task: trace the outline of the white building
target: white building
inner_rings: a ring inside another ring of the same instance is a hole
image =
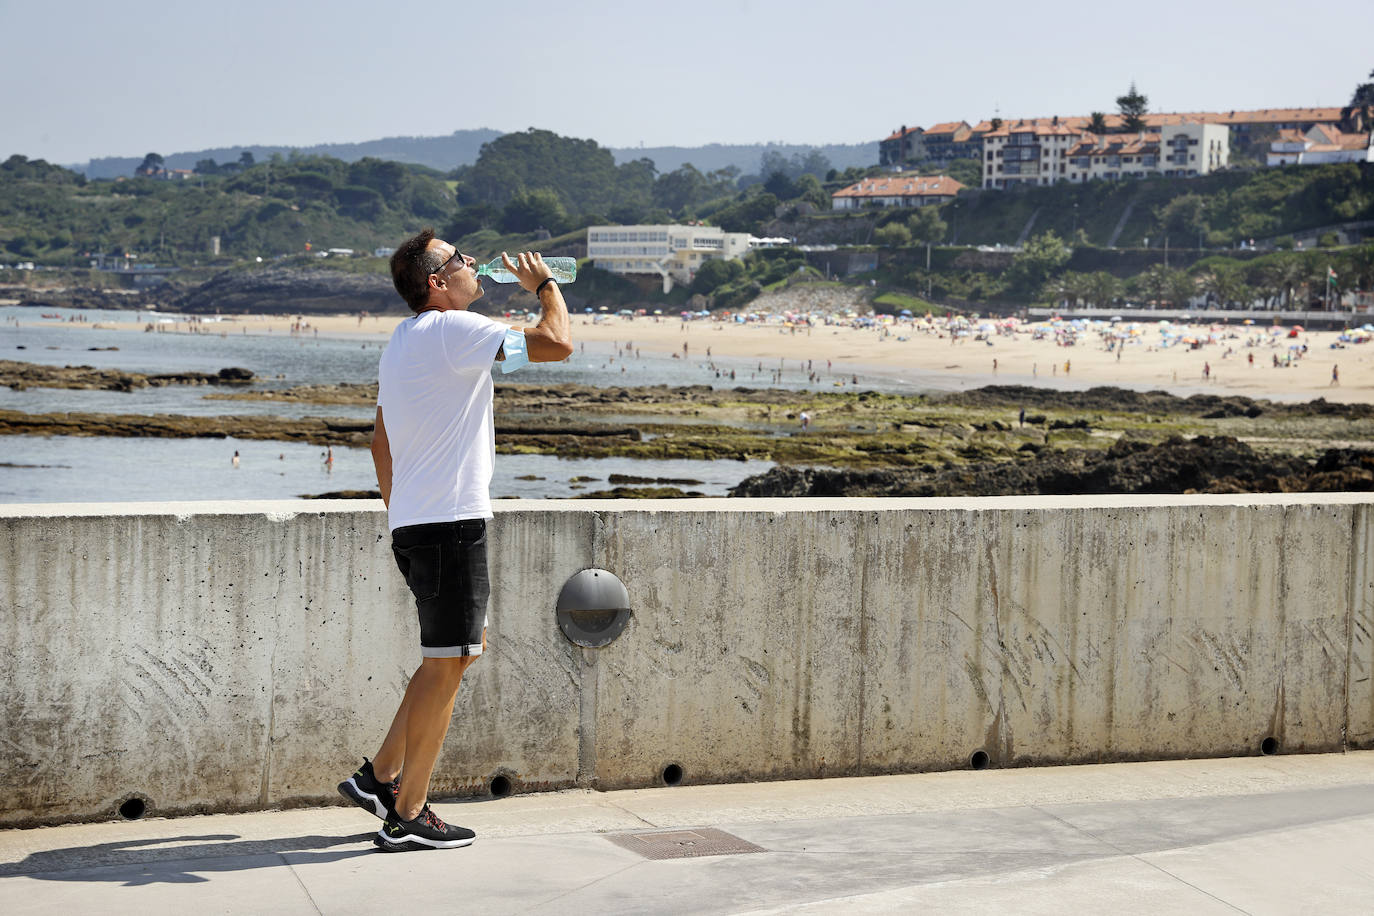
[[[1010,188],[1020,184],[1049,185],[1067,178],[1066,155],[1069,149],[1080,142],[1086,134],[1082,129],[1071,127],[1055,118],[1049,122],[1029,121],[1009,122],[983,135],[983,188]]]
[[[1344,162],[1374,162],[1374,133],[1343,133],[1331,125],[1319,124],[1304,132],[1297,129],[1280,130],[1278,139],[1271,143],[1267,156],[1267,166],[1277,166],[1295,164],[1318,164]]]
[[[1162,127],[1160,133],[1116,134],[1101,135],[1087,134],[1067,152],[1067,168],[1063,177],[1070,182],[1084,182],[1090,180],[1113,180],[1161,175],[1167,177],[1193,177],[1207,174],[1229,164],[1229,130],[1225,125],[1209,123],[1188,123]]]
[[[587,229],[588,256],[597,268],[621,275],[652,275],[662,278],[665,293],[671,290],[674,281],[688,284],[705,261],[738,259],[750,250],[752,237],[747,233],[728,233],[717,226],[664,225],[594,226]]]
[[[1157,133],[1094,134],[1061,122],[1028,121],[1011,123],[984,135],[983,188],[1010,188],[1018,184],[1049,185],[1061,182],[1084,182],[1095,179],[1112,180],[1160,175],[1168,177],[1190,177],[1207,174],[1229,164],[1229,129],[1225,124],[1196,122],[1162,125]]]

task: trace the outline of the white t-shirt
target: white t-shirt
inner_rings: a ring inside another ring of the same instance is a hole
[[[379,401],[392,459],[392,485],[389,504],[390,530],[411,525],[492,517],[489,489],[494,463],[493,385],[490,370],[506,335],[506,326],[468,311],[428,311],[399,323],[379,362]]]

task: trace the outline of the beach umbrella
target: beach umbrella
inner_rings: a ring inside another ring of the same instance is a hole
[[[1374,324],[1366,324],[1361,327],[1361,330],[1372,332],[1374,332]]]
[[[1124,319],[1120,316],[1114,316],[1109,320],[1112,322],[1120,322]]]
[[[911,310],[907,309],[904,309],[899,313],[904,316],[910,316],[913,314]]]
[[[586,307],[584,310],[585,313],[589,314],[593,313],[594,310],[590,307]]]
[[[1253,319],[1247,319],[1244,319],[1242,323],[1245,325],[1253,325],[1254,323]]]
[[[1306,329],[1301,325],[1296,325],[1296,324],[1292,326],[1292,330],[1300,332]]]
[[[655,309],[653,312],[654,315],[660,315],[662,314],[662,310],[660,309]]]

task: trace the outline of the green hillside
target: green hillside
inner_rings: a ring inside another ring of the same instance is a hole
[[[1040,187],[1011,191],[977,191],[941,208],[961,244],[1013,244],[1034,215],[1033,233],[1048,231],[1072,240],[1081,229],[1090,245],[1106,246],[1128,206],[1131,210],[1114,245],[1120,247],[1160,246],[1166,230],[1173,248],[1228,247],[1250,240],[1272,239],[1337,223],[1374,219],[1374,164],[1345,164],[1297,166],[1226,172],[1195,178],[1162,178]]]
[[[94,182],[66,169],[14,155],[0,166],[0,260],[23,259],[56,266],[84,265],[90,254],[134,252],[159,264],[186,265],[211,261],[211,237],[219,236],[222,262],[304,252],[307,242],[315,250],[336,247],[367,251],[382,245],[391,245],[418,226],[446,221],[454,210],[454,195],[438,172],[370,158],[351,163],[324,157],[301,157],[264,162],[228,176],[201,176],[185,182],[140,178]]]

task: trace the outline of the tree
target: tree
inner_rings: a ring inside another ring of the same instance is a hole
[[[455,240],[484,229],[489,229],[498,225],[502,215],[501,210],[485,202],[461,206],[444,230],[444,237]]]
[[[564,232],[568,217],[557,192],[546,188],[540,188],[518,194],[506,205],[502,212],[501,227],[504,232],[527,233],[542,228],[553,234]]]
[[[995,117],[990,120],[990,126],[993,131],[1000,130],[1004,122],[1000,117]]]
[[[708,199],[708,183],[706,177],[690,163],[685,163],[674,171],[661,174],[655,181],[652,193],[653,204],[678,215],[684,210]]]
[[[1292,255],[1287,255],[1280,258],[1275,265],[1273,281],[1283,292],[1283,299],[1285,306],[1292,307],[1295,293],[1303,285],[1306,274],[1306,269],[1300,256]]]
[[[1148,98],[1137,90],[1136,86],[1132,80],[1129,91],[1126,95],[1116,98],[1116,104],[1123,119],[1122,130],[1129,133],[1136,133],[1144,130],[1146,125],[1143,116],[1148,112]]]
[[[243,150],[238,160],[239,164],[243,169],[247,169],[253,167],[255,163],[255,158],[250,150]]]
[[[803,173],[794,183],[795,199],[803,202],[810,203],[819,210],[828,210],[831,206],[831,199],[816,176],[810,173]]]
[[[197,161],[194,169],[195,173],[202,175],[215,175],[219,173],[219,166],[213,158],[210,158]]]
[[[779,204],[777,197],[767,192],[753,194],[743,193],[742,199],[717,211],[713,217],[714,223],[728,232],[750,232],[760,234],[762,224],[774,218]]]
[[[1206,213],[1207,200],[1199,194],[1190,192],[1174,198],[1156,210],[1155,217],[1160,229],[1166,234],[1187,240],[1207,230]],[[1175,247],[1184,247],[1176,242]]]
[[[1368,74],[1371,81],[1357,85],[1350,103],[1350,107],[1354,108],[1359,107],[1374,107],[1374,69]]]
[[[903,247],[909,245],[912,240],[912,233],[903,223],[893,222],[878,228],[874,234],[875,241],[880,245],[891,247]]]
[[[768,174],[763,184],[764,190],[774,195],[781,201],[790,200],[797,196],[795,184],[789,176],[782,170],[776,170]]]
[[[943,171],[951,178],[966,186],[975,188],[980,186],[982,178],[981,166],[980,161],[976,159],[963,158],[950,161]]]
[[[937,207],[931,206],[926,206],[917,209],[907,220],[907,227],[910,231],[913,241],[920,243],[937,243],[943,240],[947,231],[948,227],[945,221],[941,219]]]
[[[1166,299],[1170,304],[1177,308],[1184,308],[1197,294],[1197,282],[1184,271],[1170,271],[1170,275]]]
[[[790,177],[798,179],[803,175],[813,175],[819,179],[827,174],[831,168],[831,164],[827,157],[817,149],[810,149],[804,154],[798,153],[793,156],[792,160],[796,173]]]
[[[1013,287],[1025,294],[1042,289],[1046,281],[1061,270],[1071,256],[1071,252],[1061,239],[1050,230],[1031,238],[1014,257],[1007,277]]]
[[[1084,295],[1086,275],[1069,271],[1047,281],[1042,288],[1042,298],[1054,303],[1062,302],[1069,308],[1075,308]]]
[[[1089,301],[1102,308],[1110,307],[1121,294],[1121,282],[1111,274],[1105,271],[1098,271],[1089,275],[1087,282],[1087,291]]]
[[[146,176],[150,176],[158,173],[164,169],[164,159],[160,154],[153,152],[149,152],[145,156],[141,164],[135,171],[135,175]]]
[[[1101,112],[1090,113],[1087,129],[1090,132],[1099,136],[1107,133],[1107,126],[1105,120],[1105,115]]]
[[[532,129],[506,134],[484,145],[477,161],[465,175],[460,190],[460,203],[486,202],[502,208],[519,194],[536,188],[555,189],[567,213],[609,213],[622,203],[621,184],[623,178],[634,186],[634,193],[651,194],[652,183],[644,184],[645,170],[640,164],[623,172],[617,168],[613,154],[593,141],[562,137],[549,131]]]
[[[1241,304],[1251,298],[1251,291],[1244,281],[1237,266],[1233,264],[1215,263],[1200,273],[1197,279],[1200,290],[1225,308],[1235,304]]]
[[[743,264],[737,260],[712,259],[702,263],[693,278],[690,289],[693,293],[709,295],[719,288],[743,275],[745,271]]]
[[[1168,300],[1170,291],[1173,271],[1159,264],[1151,266],[1134,279],[1134,285],[1139,294],[1147,303],[1156,304]]]
[[[1374,288],[1374,242],[1369,242],[1348,252],[1347,257],[1347,266],[1355,287],[1366,290]]]

